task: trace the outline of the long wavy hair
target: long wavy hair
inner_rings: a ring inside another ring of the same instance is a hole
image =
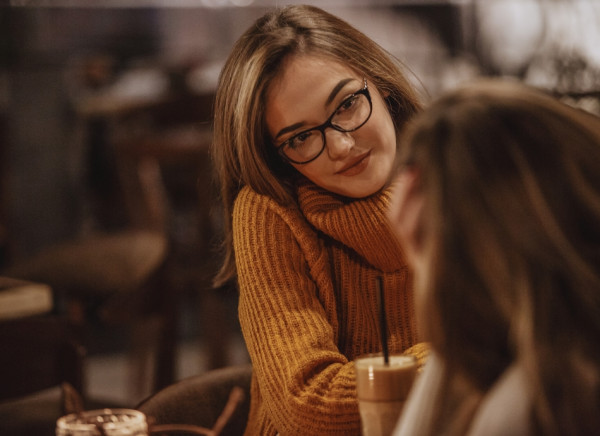
[[[517,361],[524,368],[533,393],[531,416],[532,433],[551,435],[600,435],[600,118],[568,106],[532,88],[510,82],[483,81],[445,96],[415,118],[402,137],[400,161],[419,170],[422,179],[419,187],[425,198],[422,232],[427,271],[415,280],[415,293],[424,296],[416,310],[422,331],[446,363],[447,370],[445,399],[457,380],[465,381],[472,398],[481,398],[509,365]],[[465,423],[441,424],[445,416],[460,416],[461,401],[451,413],[442,395],[437,410],[437,423],[432,435],[442,427],[464,429]]]
[[[259,18],[236,42],[220,74],[214,109],[214,133],[212,156],[220,184],[220,192],[224,216],[224,263],[214,282],[215,286],[223,285],[235,277],[235,268],[231,230],[231,215],[234,201],[241,187],[248,185],[258,193],[270,196],[282,204],[294,203],[291,186],[298,172],[278,156],[268,134],[265,121],[265,107],[266,93],[274,78],[280,74],[284,60],[291,56],[307,54],[323,56],[345,64],[366,76],[386,98],[386,104],[398,129],[420,108],[418,98],[412,86],[403,73],[401,63],[362,33],[341,19],[316,7],[301,5],[295,5],[272,11]]]

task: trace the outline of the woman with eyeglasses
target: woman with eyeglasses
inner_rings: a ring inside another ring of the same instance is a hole
[[[411,277],[402,251],[385,218],[389,197],[388,188],[397,151],[396,133],[419,109],[419,101],[396,60],[358,30],[331,14],[312,6],[292,6],[271,12],[258,19],[237,41],[220,75],[215,105],[213,157],[220,180],[226,232],[224,264],[215,282],[217,287],[236,280],[239,291],[239,320],[254,369],[247,435],[360,435],[360,424],[352,360],[357,356],[382,351],[377,306],[377,276],[383,277],[388,325],[388,345],[391,353],[412,352],[424,357],[427,348],[419,342],[414,313]]]

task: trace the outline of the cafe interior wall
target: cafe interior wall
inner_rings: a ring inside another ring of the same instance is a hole
[[[13,7],[0,7],[0,156],[4,182],[0,209],[10,242],[4,256],[4,262],[19,260],[50,244],[77,236],[85,231],[85,194],[81,156],[86,145],[76,130],[78,100],[94,90],[86,88],[75,73],[82,60],[91,58],[110,59],[114,75],[103,91],[139,94],[158,92],[168,85],[174,71],[186,71],[187,86],[201,92],[214,89],[220,67],[233,42],[264,10],[281,2],[223,1],[115,2],[13,2]],[[312,2],[350,21],[404,62],[410,69],[409,75],[427,101],[445,90],[480,76],[510,76],[568,94],[591,94],[593,103],[587,103],[593,111],[600,91],[600,8],[592,1],[545,2],[532,0],[438,1],[355,1]]]
[[[73,73],[78,61],[91,56],[110,56],[115,63],[124,92],[154,92],[147,88],[166,86],[157,75],[179,67],[196,67],[189,78],[192,86],[205,90],[214,87],[219,69],[234,40],[266,8],[281,3],[277,1],[191,1],[153,2],[117,0],[88,2],[97,7],[74,7],[87,2],[37,2],[42,5],[60,5],[55,7],[35,6],[35,1],[13,2],[25,7],[0,7],[2,42],[0,46],[0,110],[7,127],[4,132],[2,156],[10,192],[2,201],[12,240],[10,255],[15,258],[28,255],[44,246],[81,232],[81,167],[81,150],[73,131],[76,100],[88,91]],[[450,87],[478,75],[510,75],[548,87],[561,88],[560,92],[597,90],[600,59],[600,4],[589,0],[546,2],[542,0],[463,1],[347,0],[313,2],[350,21],[406,63],[412,70],[411,76],[427,99]],[[561,67],[571,76],[558,77],[555,69]]]

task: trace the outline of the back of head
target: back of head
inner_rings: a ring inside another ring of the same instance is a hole
[[[592,115],[567,106],[531,88],[511,82],[483,81],[448,94],[437,101],[409,127],[402,148],[403,160],[419,168],[427,204],[424,231],[430,268],[430,277],[419,284],[427,297],[420,310],[429,313],[424,328],[434,345],[459,373],[467,374],[477,389],[485,392],[510,362],[519,361],[527,370],[535,395],[535,422],[546,432],[551,429],[559,434],[580,434],[599,429],[597,410],[600,405],[600,215],[600,120]]]

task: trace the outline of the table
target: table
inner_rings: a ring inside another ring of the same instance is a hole
[[[0,320],[4,320],[43,314],[52,311],[54,305],[52,289],[49,285],[12,278],[0,276]]]

